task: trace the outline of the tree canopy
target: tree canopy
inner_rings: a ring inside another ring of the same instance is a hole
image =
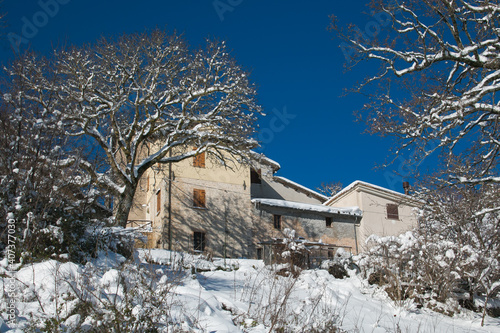
[[[363,30],[353,25],[341,29],[333,16],[332,26],[345,41],[340,46],[346,57],[348,67],[356,66],[361,62],[381,64],[379,70],[370,74],[354,89],[368,97],[363,109],[359,113],[360,118],[368,124],[369,132],[397,137],[396,157],[408,154],[419,163],[433,154],[439,156],[442,162],[442,171],[421,178],[416,196],[426,203],[419,211],[419,224],[415,229],[397,237],[378,237],[372,234],[373,246],[367,255],[368,267],[387,273],[389,283],[397,286],[394,298],[400,301],[410,296],[425,306],[431,302],[447,302],[457,296],[456,291],[462,289],[469,298],[460,300],[476,311],[475,297],[480,293],[486,297],[484,304],[498,293],[500,237],[499,231],[500,213],[499,189],[500,133],[500,5],[498,1],[478,0],[380,0],[371,2],[372,19]],[[487,306],[483,310],[483,324]],[[412,286],[405,291],[402,286]]]
[[[173,163],[203,152],[215,155],[221,163],[226,163],[229,156],[245,158],[249,150],[257,145],[253,138],[255,118],[260,109],[255,100],[256,90],[249,81],[247,73],[240,68],[229,54],[224,43],[208,41],[205,48],[194,50],[188,46],[181,36],[175,34],[169,35],[159,29],[148,33],[138,33],[114,38],[103,38],[95,44],[58,50],[46,57],[34,54],[23,55],[7,69],[11,82],[18,82],[17,86],[10,86],[2,98],[15,109],[24,103],[31,103],[42,110],[41,122],[52,121],[64,136],[77,138],[75,147],[66,150],[66,164],[78,164],[83,174],[78,179],[79,185],[94,184],[116,197],[116,222],[125,226],[139,180],[146,170],[157,163]],[[82,149],[86,146],[94,146],[99,149],[86,157],[76,156],[71,152]],[[102,155],[104,164],[96,166],[95,159]]]
[[[344,40],[342,46],[350,67],[366,60],[380,63],[380,71],[367,77],[356,89],[368,95],[369,100],[359,114],[373,133],[396,136],[399,141],[395,154],[401,154],[410,149],[417,153],[412,155],[422,159],[437,151],[443,154],[447,176],[442,179],[448,184],[471,184],[500,183],[499,170],[500,146],[500,106],[499,102],[500,80],[500,4],[496,1],[405,0],[401,1],[372,1],[371,6],[373,18],[364,31],[354,25],[344,29],[338,27],[334,16],[332,26]]]

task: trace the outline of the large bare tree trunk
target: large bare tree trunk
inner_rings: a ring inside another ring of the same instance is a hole
[[[115,223],[117,226],[126,227],[128,219],[129,214],[134,202],[134,195],[136,190],[137,184],[130,184],[129,186],[125,186],[125,190],[123,192],[116,201],[115,219]]]

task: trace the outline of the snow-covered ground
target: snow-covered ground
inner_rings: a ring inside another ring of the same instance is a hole
[[[23,267],[13,274],[14,280],[7,277],[6,262],[0,264],[1,283],[3,290],[14,281],[18,287],[16,294],[16,321],[9,322],[6,294],[2,294],[0,332],[26,332],[45,327],[48,332],[80,332],[96,328],[103,332],[112,332],[112,325],[118,324],[136,328],[129,332],[143,332],[148,325],[154,325],[162,332],[251,332],[256,333],[273,331],[286,332],[334,332],[335,327],[342,332],[500,332],[500,319],[487,317],[483,328],[480,315],[465,311],[450,317],[425,309],[417,309],[412,303],[394,304],[384,292],[352,273],[348,279],[336,279],[325,270],[304,270],[297,278],[276,274],[276,270],[257,260],[216,259],[208,261],[198,257],[161,250],[142,250],[137,255],[135,263],[118,266],[124,260],[118,256],[102,255],[92,264],[84,266],[52,260]],[[82,307],[82,300],[86,301],[87,307]]]

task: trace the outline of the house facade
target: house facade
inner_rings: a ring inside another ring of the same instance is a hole
[[[253,153],[251,165],[236,163],[227,168],[204,154],[169,165],[158,165],[150,169],[142,178],[136,193],[133,207],[129,215],[128,227],[139,227],[147,237],[147,243],[141,245],[150,248],[160,248],[191,252],[206,252],[217,256],[259,258],[263,255],[263,241],[283,238],[283,230],[287,228],[296,230],[298,236],[317,242],[329,242],[352,237],[354,230],[353,226],[360,217],[360,211],[338,209],[322,205],[329,198],[285,178],[274,176],[280,168],[279,164],[260,154]]]
[[[401,202],[401,194],[391,193],[381,188],[375,189],[362,182],[350,186],[330,199],[323,195],[285,178],[274,175],[281,168],[278,163],[260,154],[252,153],[252,164],[235,163],[227,167],[202,154],[170,165],[158,165],[150,169],[141,179],[129,217],[128,227],[139,227],[147,237],[147,243],[140,246],[151,248],[161,248],[194,253],[209,253],[215,256],[228,257],[262,258],[264,254],[264,244],[282,239],[286,228],[295,230],[298,237],[325,247],[331,253],[339,246],[358,254],[367,235],[372,233],[393,234],[408,227],[407,219],[411,216],[410,209],[400,204],[397,209],[404,223],[382,219],[383,209],[390,203]]]
[[[252,247],[254,236],[253,232],[252,207],[250,200],[250,167],[236,163],[227,168],[203,154],[168,165],[158,165],[150,169],[142,178],[134,200],[135,204],[129,216],[129,227],[143,227],[148,240],[144,246],[151,248],[160,248],[190,252],[208,252],[219,256],[236,257],[255,257],[255,251]]]
[[[283,238],[282,232],[286,228],[295,230],[298,237],[302,237],[311,242],[331,245],[331,252],[337,247],[344,247],[351,251],[355,245],[354,240],[355,226],[359,221],[362,215],[361,211],[355,207],[344,208],[332,207],[326,207],[323,203],[329,199],[327,197],[292,181],[282,177],[276,176],[268,168],[258,171],[261,176],[260,181],[252,183],[251,198],[255,208],[254,213],[254,219],[258,226],[267,226],[267,230],[262,230],[260,238],[266,240]]]
[[[355,230],[355,253],[361,252],[367,250],[366,239],[373,234],[380,236],[396,236],[409,230],[416,227],[418,223],[417,210],[423,204],[408,195],[404,194],[361,181],[356,181],[351,184],[325,202],[324,205],[331,207],[343,207],[356,206],[363,212],[363,216],[357,224]]]

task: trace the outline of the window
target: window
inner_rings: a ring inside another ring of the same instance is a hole
[[[203,152],[199,154],[195,156],[194,155],[193,164],[194,167],[205,168],[205,153]],[[192,149],[195,150],[196,150],[196,148]]]
[[[396,204],[387,204],[386,208],[387,210],[387,219],[398,220],[399,220],[398,205]]]
[[[250,172],[251,179],[251,183],[254,184],[261,184],[261,172],[259,169],[258,171],[253,169],[251,169],[251,174]]]
[[[194,189],[193,192],[193,206],[196,207],[205,208],[206,206],[205,190],[198,189]]]
[[[325,219],[326,223],[326,227],[329,228],[333,227],[332,226],[332,218],[330,217],[326,217]]]
[[[205,233],[203,232],[194,232],[193,237],[193,248],[195,252],[201,252],[205,251],[206,244],[206,240]]]
[[[278,230],[281,230],[281,215],[273,215],[274,228]]]
[[[157,198],[156,203],[157,212],[158,214],[161,210],[161,190],[158,190],[157,194],[156,195],[156,200]]]

